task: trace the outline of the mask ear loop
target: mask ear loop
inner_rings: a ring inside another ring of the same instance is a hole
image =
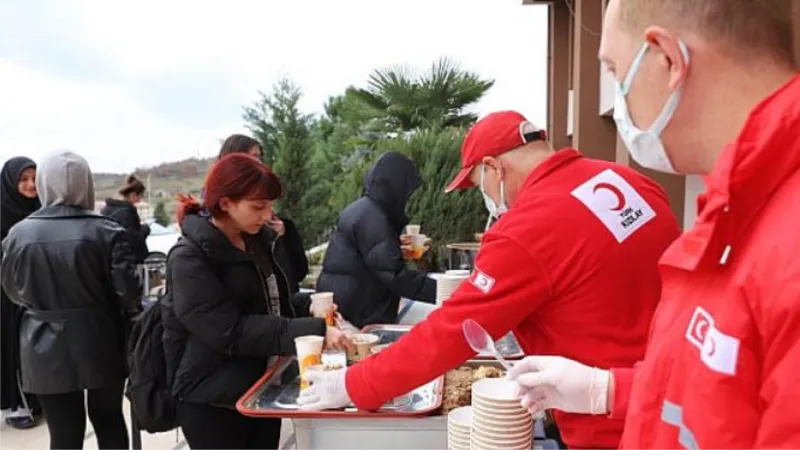
[[[485,164],[481,163],[480,181],[480,185],[479,187],[484,196],[485,195],[486,195],[484,187],[485,168]],[[493,218],[491,212],[488,216],[484,231],[488,230],[491,224]]]

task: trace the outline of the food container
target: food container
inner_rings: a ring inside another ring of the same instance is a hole
[[[380,337],[376,335],[368,333],[358,333],[351,336],[351,338],[355,346],[355,351],[350,351],[348,354],[348,360],[352,362],[357,362],[371,355],[371,349],[378,345],[380,341]]]

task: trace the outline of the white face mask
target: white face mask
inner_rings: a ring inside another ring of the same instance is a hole
[[[500,205],[496,204],[492,198],[487,194],[484,185],[485,172],[486,168],[485,164],[481,164],[480,185],[480,189],[483,196],[486,208],[489,213],[489,219],[487,223],[486,229],[488,229],[493,219],[498,219],[500,216],[508,211],[505,199],[504,188],[504,182],[501,178],[499,189],[500,195]]]
[[[633,159],[641,166],[666,173],[676,173],[662,142],[660,136],[673,116],[681,98],[683,90],[682,86],[672,92],[662,110],[648,130],[641,130],[633,124],[627,105],[626,98],[633,80],[650,45],[645,43],[633,62],[622,84],[616,83],[614,114],[614,118],[619,134]],[[683,42],[679,40],[679,46],[687,67],[689,63],[689,56],[687,48]]]

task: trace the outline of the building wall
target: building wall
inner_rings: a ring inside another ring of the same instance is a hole
[[[588,156],[617,162],[636,168],[660,183],[667,193],[676,216],[685,227],[690,227],[696,218],[696,197],[704,191],[702,178],[694,176],[679,176],[659,173],[642,168],[630,159],[622,141],[618,139],[613,120],[614,79],[601,65],[597,59],[602,18],[607,0],[523,0],[523,4],[538,7],[547,7],[549,12],[549,28],[548,133],[556,148],[574,146]],[[794,11],[793,16],[798,31],[795,35],[795,55],[800,65],[800,0],[793,0]]]

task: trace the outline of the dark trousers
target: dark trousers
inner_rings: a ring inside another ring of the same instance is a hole
[[[99,449],[129,449],[128,433],[122,409],[124,381],[120,379],[119,383],[104,388],[85,391],[79,391],[62,394],[38,395],[46,419],[50,438],[50,449],[82,449],[86,427],[86,418],[87,412],[94,429]]]
[[[246,417],[240,414],[236,410],[201,404],[180,402],[177,406],[177,418],[190,449],[277,449],[279,444],[281,427],[281,419],[263,419]]]

